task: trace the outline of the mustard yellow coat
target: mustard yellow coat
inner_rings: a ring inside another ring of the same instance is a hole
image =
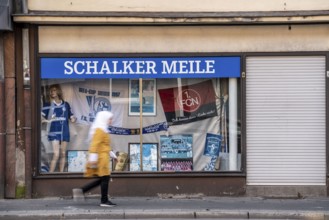
[[[111,173],[110,168],[109,170],[110,162],[110,158],[109,154],[111,150],[110,143],[110,138],[109,134],[105,132],[101,129],[97,128],[92,139],[90,144],[88,153],[97,153],[98,157],[97,168],[90,168],[90,167],[87,161],[85,172],[84,175],[86,177],[103,176],[110,175]]]

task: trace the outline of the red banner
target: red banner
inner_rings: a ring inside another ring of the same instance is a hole
[[[174,125],[183,124],[205,119],[211,117],[217,116],[216,103],[216,98],[214,88],[211,80],[210,80],[199,83],[185,86],[165,89],[159,89],[159,94],[165,114],[167,121],[169,125]]]

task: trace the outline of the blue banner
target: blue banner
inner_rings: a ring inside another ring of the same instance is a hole
[[[221,135],[215,134],[207,133],[205,146],[204,153],[205,156],[209,156],[213,157],[214,156],[218,156],[221,150],[221,145],[222,139]]]
[[[168,126],[167,122],[163,122],[161,123],[156,124],[149,126],[148,126],[144,128],[143,129],[143,134],[154,133],[160,131],[166,131],[168,130]]]
[[[41,78],[45,79],[60,78],[83,78],[81,79],[90,78],[236,78],[240,77],[240,57],[184,57],[136,58],[52,58],[41,58]]]
[[[138,128],[133,129],[129,128],[122,128],[110,126],[109,128],[109,132],[110,134],[123,135],[139,135],[140,133],[140,129]],[[143,128],[143,134],[155,133],[156,132],[163,131],[167,131],[168,129],[168,127],[167,122],[164,122],[156,124]]]

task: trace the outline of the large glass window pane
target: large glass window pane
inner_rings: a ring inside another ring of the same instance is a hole
[[[156,116],[143,116],[143,127],[153,127],[152,132],[143,135],[143,146],[142,150],[143,160],[143,171],[155,170],[154,158],[157,158],[157,170],[166,172],[175,171],[218,171],[241,170],[241,157],[240,134],[238,130],[240,129],[240,109],[239,84],[238,79],[233,79],[237,82],[231,90],[236,100],[236,104],[229,104],[230,98],[229,81],[228,77],[217,79],[156,79],[156,85],[157,95],[156,99],[157,112]],[[235,128],[235,135],[231,136],[237,140],[230,142],[229,127],[230,125]],[[229,119],[230,112],[234,112],[235,116],[231,122]],[[162,129],[165,122],[167,130]],[[234,107],[236,111],[232,111]]]
[[[135,128],[128,131],[131,133],[139,133],[140,120],[127,120],[128,112],[128,92],[129,80],[125,79],[97,79],[75,80],[52,80],[43,79],[41,82],[41,127],[40,168],[41,173],[66,172],[83,172],[85,165],[89,144],[87,140],[89,128],[95,117],[97,111],[110,111],[114,113],[113,125],[113,133],[120,133],[120,135],[112,135],[119,137],[112,138],[112,147],[114,152],[120,153],[120,157],[127,158],[128,146],[127,142],[139,142],[139,135],[124,135],[124,128]],[[122,170],[129,169],[125,160],[121,169],[119,164],[117,169]],[[110,167],[115,169],[115,163]]]
[[[240,113],[239,80],[235,78],[197,79],[180,79],[96,79],[74,80],[51,80],[43,79],[41,83],[41,130],[40,169],[41,173],[66,172],[83,172],[86,161],[89,144],[87,140],[89,128],[97,112],[105,110],[113,112],[114,116],[113,124],[109,130],[113,152],[117,154],[119,160],[111,165],[111,169],[115,172],[129,171],[134,172],[213,171],[241,170]]]

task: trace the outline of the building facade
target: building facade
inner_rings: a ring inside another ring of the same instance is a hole
[[[168,1],[159,3],[145,0],[136,2],[126,1],[51,1],[29,0],[13,15],[14,31],[3,34],[4,68],[2,105],[7,119],[2,122],[2,147],[4,153],[0,173],[4,180],[1,186],[4,198],[59,196],[71,196],[71,189],[82,185],[89,180],[82,177],[86,161],[88,146],[88,129],[97,112],[103,110],[112,111],[115,116],[113,126],[109,128],[113,149],[120,158],[118,163],[111,162],[110,194],[114,196],[170,196],[175,195],[198,196],[327,196],[328,181],[327,118],[327,89],[329,34],[329,3],[325,1],[278,1],[268,4],[255,0],[247,5],[244,1],[236,0],[228,3],[221,1]],[[54,102],[54,90],[60,99]]]

